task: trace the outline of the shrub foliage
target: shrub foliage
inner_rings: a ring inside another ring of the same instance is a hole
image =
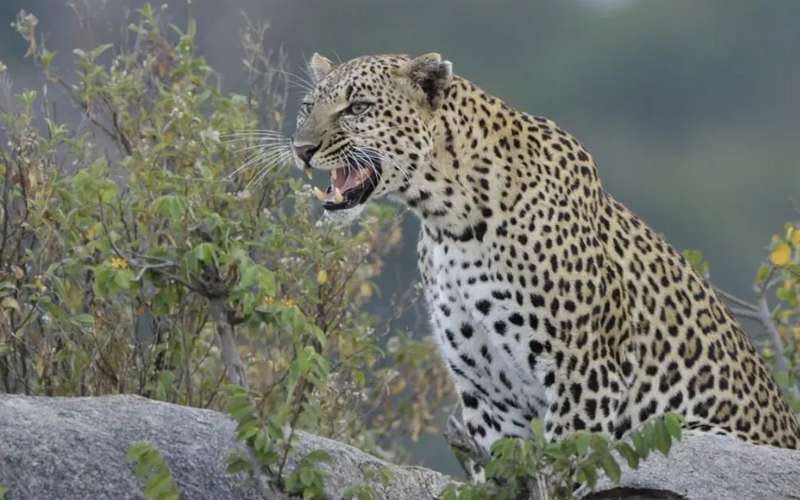
[[[0,196],[2,200],[0,259],[0,391],[67,396],[130,393],[186,405],[223,409],[229,405],[223,387],[230,382],[247,388],[260,416],[269,415],[278,427],[291,424],[377,452],[395,450],[391,436],[418,435],[432,428],[433,407],[444,395],[446,376],[429,343],[392,330],[390,321],[367,314],[364,306],[375,293],[374,278],[401,237],[398,212],[389,207],[373,206],[357,227],[341,227],[324,221],[301,180],[263,151],[267,127],[280,127],[289,87],[281,53],[264,51],[264,27],[246,24],[241,32],[249,85],[246,95],[223,92],[212,68],[194,50],[196,27],[191,19],[185,28],[166,24],[164,10],[146,6],[133,16],[124,41],[58,55],[46,45],[34,15],[21,11],[13,26],[28,43],[28,55],[42,71],[41,88],[14,91],[8,74],[3,74],[0,127],[6,146],[0,149]],[[56,116],[54,102],[70,101],[78,113]]]

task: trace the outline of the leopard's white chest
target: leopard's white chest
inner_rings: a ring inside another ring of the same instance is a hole
[[[454,373],[457,387],[460,378],[479,386],[498,401],[510,400],[519,406],[518,418],[523,420],[541,413],[545,404],[543,391],[528,363],[527,333],[508,330],[508,335],[500,335],[495,327],[498,322],[505,322],[513,312],[508,301],[499,298],[504,291],[495,283],[493,260],[485,245],[478,242],[436,242],[429,240],[421,243],[426,257],[420,264],[426,276],[426,296],[430,308],[434,333],[444,358]],[[488,310],[480,310],[486,302],[492,304]]]

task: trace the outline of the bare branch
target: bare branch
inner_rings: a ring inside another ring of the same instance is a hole
[[[761,322],[762,319],[761,316],[757,310],[744,309],[735,307],[730,307],[730,311],[735,315],[741,317]]]
[[[718,287],[714,286],[714,291],[725,299],[745,309],[753,312],[757,312],[758,308],[756,305],[739,298],[728,292]]]
[[[777,370],[783,373],[789,373],[789,366],[784,351],[783,341],[775,323],[772,312],[768,304],[767,293],[773,286],[780,281],[776,278],[772,279],[775,272],[775,267],[771,265],[762,285],[756,284],[754,288],[758,296],[758,312],[759,320],[768,332],[773,348]],[[795,398],[800,397],[799,380],[792,385],[791,391]]]
[[[219,298],[209,300],[209,313],[211,317],[216,323],[217,331],[220,341],[224,366],[226,374],[231,382],[245,388],[249,387],[248,386],[245,368],[240,356],[237,343],[235,339],[233,326],[228,320],[223,300]]]

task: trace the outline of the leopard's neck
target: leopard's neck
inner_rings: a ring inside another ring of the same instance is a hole
[[[413,172],[409,188],[397,196],[420,217],[428,233],[462,241],[480,240],[487,229],[487,221],[529,218],[540,210],[551,210],[567,206],[588,216],[597,211],[603,202],[602,190],[592,160],[579,143],[550,120],[531,116],[513,109],[499,99],[487,94],[466,80],[456,78],[429,123],[435,141],[428,160],[421,168]]]

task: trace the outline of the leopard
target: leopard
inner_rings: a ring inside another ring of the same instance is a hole
[[[313,188],[326,213],[357,216],[368,201],[384,196],[405,206],[419,218],[418,265],[435,341],[460,402],[463,429],[487,453],[498,439],[531,436],[531,419],[541,419],[546,439],[559,440],[576,431],[598,432],[619,440],[655,417],[675,412],[689,431],[727,435],[758,445],[800,448],[800,426],[766,364],[719,294],[680,252],[603,188],[594,159],[579,141],[551,120],[521,112],[452,71],[452,64],[437,53],[418,55],[368,55],[337,63],[315,53],[307,63],[311,86],[300,104],[291,146],[294,164],[304,172],[325,171],[332,179],[326,189]]]

